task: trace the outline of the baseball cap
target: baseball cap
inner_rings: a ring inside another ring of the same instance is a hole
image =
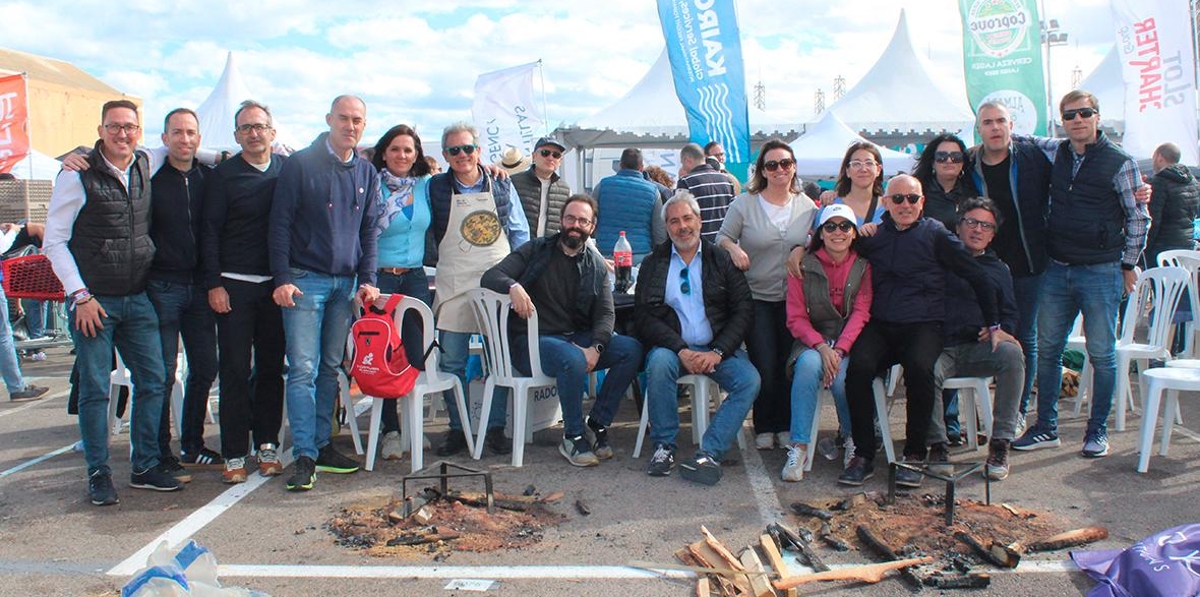
[[[844,204],[831,204],[823,208],[820,214],[820,218],[817,226],[822,226],[834,217],[842,217],[857,227],[857,219],[855,214],[851,208]]]
[[[557,147],[561,151],[565,152],[566,148],[564,145],[552,136],[546,136],[538,139],[534,146],[534,151],[545,145],[551,145]]]

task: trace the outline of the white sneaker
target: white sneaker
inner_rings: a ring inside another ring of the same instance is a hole
[[[788,453],[787,460],[782,470],[781,476],[783,481],[788,482],[798,482],[804,479],[804,467],[807,457],[807,447],[799,445],[790,445],[787,447]]]
[[[784,431],[775,433],[776,445],[781,448],[787,448],[791,443],[790,435],[790,431]]]
[[[384,435],[381,448],[381,457],[385,460],[397,460],[401,459],[404,450],[399,431],[390,431]]]
[[[775,434],[767,432],[769,433],[758,433],[755,438],[755,447],[759,450],[772,450],[775,446]]]

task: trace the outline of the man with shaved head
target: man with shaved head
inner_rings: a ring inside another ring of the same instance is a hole
[[[902,461],[920,466],[926,459],[926,438],[934,399],[934,365],[943,349],[944,292],[947,268],[960,276],[972,286],[987,325],[980,333],[985,335],[1000,329],[994,284],[960,241],[938,221],[923,217],[924,195],[918,179],[902,173],[889,181],[883,201],[887,211],[873,235],[864,237],[859,252],[867,257],[872,267],[872,287],[874,295],[871,318],[851,350],[846,382],[855,452],[837,482],[857,487],[873,475],[876,446],[872,384],[878,371],[898,362],[903,365],[907,396],[906,442]],[[902,468],[898,473],[897,485],[918,487],[922,475]],[[990,339],[998,344],[999,334]]]
[[[332,414],[338,389],[337,368],[343,359],[347,334],[353,318],[353,298],[367,304],[380,296],[375,284],[376,248],[375,224],[379,190],[376,169],[355,151],[366,126],[366,105],[360,98],[345,95],[335,98],[325,119],[330,130],[319,135],[311,146],[293,155],[280,170],[270,214],[268,237],[270,270],[274,285],[273,299],[282,309],[289,369],[285,397],[289,422],[293,435],[294,470],[286,485],[291,492],[312,489],[317,471],[346,474],[358,471],[358,463],[336,451],[331,444]]]

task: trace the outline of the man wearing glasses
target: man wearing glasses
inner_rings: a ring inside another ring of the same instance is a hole
[[[449,171],[430,178],[429,187],[432,214],[431,237],[426,242],[427,263],[435,253],[437,271],[434,310],[442,353],[441,370],[459,377],[464,389],[468,387],[466,375],[470,335],[479,332],[470,303],[469,291],[480,287],[480,278],[486,270],[530,240],[529,226],[511,180],[494,178],[480,165],[476,129],[468,123],[459,122],[445,128],[442,135],[443,157],[449,165]],[[503,456],[512,452],[503,432],[506,419],[505,390],[499,389],[494,397],[488,419],[490,428],[485,431],[484,443],[495,453]],[[467,446],[463,432],[463,414],[458,413],[453,397],[447,393],[444,397],[451,426],[437,452],[438,456],[449,456],[463,451]]]
[[[529,224],[531,236],[535,238],[558,233],[560,229],[559,217],[563,206],[570,195],[570,188],[557,172],[563,155],[566,150],[565,146],[553,137],[548,136],[537,139],[532,154],[532,165],[528,170],[514,174],[511,182],[517,193],[526,218]]]
[[[1111,411],[1116,373],[1115,347],[1117,314],[1123,293],[1131,292],[1137,279],[1134,269],[1144,248],[1150,220],[1146,207],[1135,197],[1135,190],[1143,184],[1137,163],[1099,130],[1099,108],[1097,98],[1084,90],[1074,90],[1060,100],[1060,110],[1067,139],[1036,140],[1053,162],[1050,180],[1050,204],[1047,223],[1047,250],[1050,262],[1044,275],[1038,317],[1038,420],[1012,446],[1018,451],[1060,446],[1057,430],[1057,404],[1061,386],[1061,359],[1071,325],[1078,314],[1083,313],[1088,357],[1093,369],[1090,412],[1081,455],[1089,459],[1108,455],[1107,419]]]
[[[988,329],[974,290],[964,279],[952,272],[946,273],[944,330],[945,345],[934,369],[934,405],[929,437],[931,465],[936,466],[948,461],[946,430],[941,405],[942,389],[945,379],[963,376],[995,377],[996,385],[992,431],[984,475],[991,480],[1003,480],[1009,474],[1008,451],[1016,432],[1015,428],[1024,376],[1024,358],[1014,334],[1018,327],[1018,312],[1009,268],[990,247],[1003,220],[998,207],[989,198],[977,197],[962,200],[959,209],[958,236],[992,282],[995,289],[1001,329],[993,331]]]
[[[288,491],[308,491],[314,486],[317,471],[344,474],[357,472],[359,463],[337,451],[332,444],[332,420],[338,388],[337,369],[343,360],[346,340],[353,317],[353,298],[366,305],[380,296],[375,285],[378,179],[375,168],[355,151],[366,125],[366,105],[359,97],[344,95],[335,98],[325,119],[330,130],[319,135],[309,147],[294,154],[283,164],[275,187],[268,226],[269,262],[274,290],[271,297],[281,309],[289,367],[285,393],[288,417],[293,436],[294,471],[286,484]]]
[[[635,297],[638,335],[648,354],[646,361],[647,383],[645,408],[649,409],[650,438],[655,449],[646,473],[658,477],[670,475],[675,463],[676,442],[679,426],[677,380],[686,374],[707,375],[729,394],[713,416],[694,456],[680,463],[683,478],[712,486],[723,476],[719,462],[736,438],[760,388],[760,376],[740,347],[751,327],[754,309],[751,292],[743,272],[734,265],[727,252],[701,237],[701,208],[690,192],[680,191],[664,205],[663,213],[670,241],[660,245],[642,262]]]
[[[283,473],[278,454],[280,426],[282,422],[284,338],[281,310],[272,297],[273,289],[268,246],[268,223],[277,179],[287,157],[271,152],[275,134],[269,107],[249,99],[235,112],[235,137],[242,151],[218,165],[208,189],[201,231],[202,282],[207,290],[207,304],[216,313],[220,371],[221,449],[226,461],[222,481],[232,484],[247,481],[247,460],[252,447],[257,447],[258,470],[264,477]]]
[[[483,274],[481,286],[511,296],[514,313],[523,320],[529,318],[534,310],[538,312],[540,357],[543,371],[556,378],[559,400],[563,411],[564,437],[558,451],[574,466],[589,467],[614,456],[606,434],[622,398],[641,366],[642,350],[637,340],[613,333],[615,313],[611,287],[605,262],[598,253],[586,249],[586,242],[595,228],[598,209],[595,200],[583,193],[569,197],[561,212],[562,232],[535,239],[521,246]],[[520,320],[511,320],[510,335],[516,368],[525,374],[529,373],[527,329]],[[586,422],[581,408],[588,373],[608,369],[607,374]]]
[[[158,434],[164,399],[164,365],[157,317],[145,290],[155,250],[150,237],[151,191],[151,166],[149,156],[136,149],[140,134],[137,106],[126,99],[104,103],[98,141],[87,157],[88,169],[80,171],[63,170],[57,177],[48,212],[43,248],[66,292],[73,316],[72,332],[79,375],[79,427],[89,478],[89,500],[99,506],[117,504],[118,499],[108,462],[108,390],[114,346],[120,349],[121,356],[133,376],[134,390],[130,428],[131,460],[130,487],[161,491],[179,491],[184,485],[159,467]]]
[[[906,441],[903,451],[903,461],[915,464],[926,462],[926,440],[934,399],[934,365],[943,349],[946,269],[965,279],[974,291],[989,332],[1000,330],[994,284],[956,236],[936,220],[922,216],[924,198],[919,180],[904,173],[889,180],[883,200],[887,210],[873,236],[864,236],[859,251],[871,261],[873,297],[870,320],[851,349],[846,378],[846,392],[850,410],[855,453],[837,481],[842,485],[859,486],[874,474],[873,462],[877,444],[874,427],[875,411],[872,384],[878,372],[898,362],[903,365],[906,390]],[[916,488],[922,479],[920,473],[900,468],[896,484]],[[880,424],[887,424],[886,413],[880,413]],[[1001,336],[991,335],[994,346]]]

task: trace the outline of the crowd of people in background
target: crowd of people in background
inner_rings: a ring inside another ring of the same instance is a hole
[[[393,125],[364,156],[359,150],[368,115],[366,103],[350,94],[333,99],[323,134],[291,157],[272,153],[274,126],[268,106],[247,100],[235,114],[238,153],[213,167],[203,162],[197,114],[181,107],[166,116],[161,150],[142,150],[138,106],[122,99],[105,104],[93,151],[65,160],[51,199],[42,245],[67,293],[89,499],[98,506],[118,503],[108,455],[108,380],[116,351],[133,376],[130,488],[166,491],[182,490],[196,467],[219,467],[224,483],[244,483],[251,472],[281,476],[280,437],[285,405],[293,459],[287,490],[310,490],[319,472],[353,474],[360,465],[332,445],[340,369],[356,308],[396,292],[418,299],[434,313],[441,368],[468,388],[469,341],[480,330],[470,307],[471,292],[482,288],[510,297],[517,370],[529,372],[526,320],[538,312],[541,369],[555,379],[564,420],[560,453],[572,466],[592,467],[615,455],[609,432],[621,400],[642,371],[651,444],[647,474],[666,477],[676,469],[681,388],[707,376],[724,393],[693,455],[678,458],[682,478],[711,485],[722,479],[721,461],[751,415],[755,449],[787,449],[781,479],[801,482],[816,450],[842,460],[841,485],[860,486],[874,474],[881,413],[875,408],[876,377],[899,363],[905,384],[906,418],[897,485],[919,487],[924,472],[949,467],[952,448],[980,430],[960,427],[951,377],[994,377],[996,397],[984,476],[997,481],[1010,475],[1011,451],[1058,447],[1057,406],[1064,346],[1071,323],[1082,311],[1094,381],[1082,457],[1108,455],[1107,426],[1114,391],[1117,308],[1136,280],[1135,267],[1151,267],[1162,250],[1191,248],[1200,187],[1170,143],[1156,150],[1151,194],[1134,160],[1099,129],[1099,102],[1087,91],[1071,91],[1059,104],[1066,139],[1016,136],[1007,107],[990,101],[977,109],[977,147],[949,133],[928,140],[912,172],[887,178],[878,146],[864,141],[847,147],[831,191],[800,180],[791,146],[776,138],[761,145],[745,184],[726,169],[720,143],[683,145],[678,178],[646,162],[639,148],[624,149],[614,173],[583,194],[559,174],[567,145],[550,135],[537,140],[529,157],[512,148],[495,164],[482,164],[478,132],[469,123],[453,123],[441,133],[443,173],[412,126]],[[475,454],[511,454],[514,442],[504,436],[508,397],[497,389]],[[471,444],[471,417],[446,396],[449,429],[435,448],[440,457],[458,456]],[[612,288],[608,250],[624,236],[640,269],[631,296]],[[46,390],[23,382],[7,327],[0,364],[12,400],[32,399]],[[179,456],[172,449],[170,400],[180,339],[189,366],[178,423]],[[381,456],[397,460],[406,451],[395,401],[383,410]],[[400,322],[406,354],[419,370],[431,342],[411,312]],[[219,373],[220,452],[205,444],[204,421],[210,390]],[[836,439],[817,441],[822,400],[827,391],[837,414]],[[583,404],[588,374],[607,372],[586,415]],[[425,266],[436,267],[432,290]]]

